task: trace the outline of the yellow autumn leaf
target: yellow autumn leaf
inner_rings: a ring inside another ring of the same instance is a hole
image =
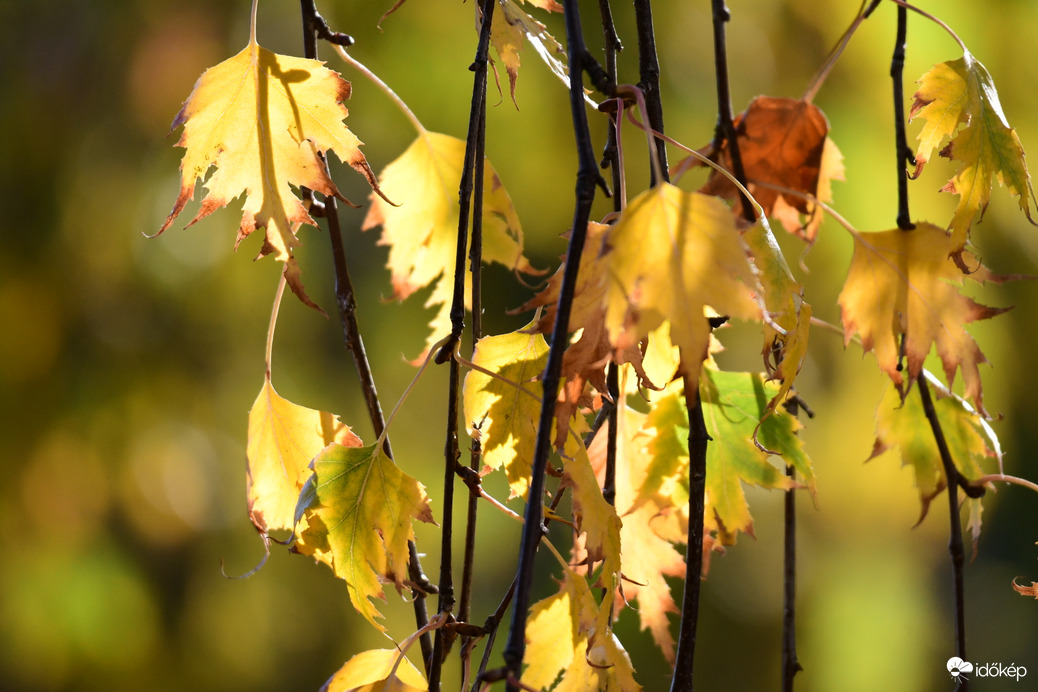
[[[505,335],[485,337],[477,342],[472,362],[504,379],[495,378],[473,369],[466,375],[463,387],[464,413],[469,435],[481,440],[485,472],[500,468],[505,470],[510,487],[511,497],[524,496],[529,486],[543,388],[539,378],[547,363],[548,346],[542,335],[527,333],[532,324],[525,328]]]
[[[377,192],[377,182],[360,148],[361,142],[342,122],[349,112],[342,104],[350,98],[351,84],[318,61],[276,54],[259,46],[253,38],[242,52],[204,72],[173,122],[172,128],[185,127],[178,145],[186,149],[181,165],[182,183],[175,205],[156,236],[166,230],[194,196],[195,185],[212,168],[216,169],[204,184],[208,192],[190,226],[244,193],[246,200],[235,246],[258,228],[266,231],[260,256],[272,254],[285,264],[284,274],[294,294],[313,307],[303,288],[294,250],[299,244],[293,224],[315,224],[291,188],[301,186],[342,198],[319,155],[330,150],[364,176]]]
[[[699,365],[706,358],[711,330],[704,309],[709,305],[719,313],[740,318],[759,318],[763,309],[754,297],[763,293],[730,209],[721,199],[694,192],[687,192],[667,183],[661,183],[632,200],[606,238],[608,270],[606,294],[606,324],[613,347],[619,350],[636,344],[668,319],[671,323],[670,336],[674,345],[679,347],[694,382],[698,381]]]
[[[601,580],[607,581],[621,572],[621,531],[622,523],[615,506],[606,501],[600,487],[583,441],[575,435],[568,437],[563,458],[563,479],[559,488],[567,487],[571,488],[574,522],[576,527],[583,535],[584,563],[601,562]]]
[[[515,91],[520,63],[520,52],[525,38],[551,70],[564,81],[568,82],[568,74],[566,66],[566,52],[554,37],[549,34],[542,23],[534,19],[514,0],[500,0],[494,12],[491,27],[491,41],[504,65],[509,79],[510,91],[513,102],[515,102]],[[563,7],[554,0],[522,0],[550,12],[562,12]],[[477,29],[481,23],[480,6],[476,3]]]
[[[854,251],[846,282],[839,297],[846,344],[858,333],[864,350],[875,352],[879,365],[904,395],[900,343],[911,381],[919,376],[931,345],[935,344],[950,385],[957,370],[961,369],[967,398],[972,399],[977,409],[986,416],[982,401],[982,386],[978,365],[987,361],[974,340],[965,330],[966,323],[995,316],[1009,309],[984,306],[958,292],[966,277],[978,283],[1005,281],[989,271],[967,252],[963,256],[967,264],[977,268],[966,276],[949,256],[960,248],[954,236],[931,224],[919,222],[914,229],[856,234]]]
[[[409,557],[407,542],[413,538],[412,519],[434,523],[425,489],[420,483],[400,470],[382,451],[381,445],[351,448],[332,443],[313,460],[313,473],[301,491],[295,513],[298,539],[293,549],[330,566],[335,574],[346,581],[351,601],[356,609],[375,627],[384,632],[384,627],[374,619],[382,616],[369,599],[385,597],[379,579],[394,583],[399,591],[406,577]]]
[[[384,193],[400,205],[396,206],[373,194],[371,208],[363,223],[364,230],[382,225],[381,244],[390,246],[388,266],[390,270],[395,300],[403,300],[417,290],[437,282],[426,303],[427,307],[438,307],[426,345],[426,350],[450,331],[449,311],[452,294],[460,210],[458,196],[466,142],[447,135],[422,130],[417,138],[404,153],[385,168],[379,176]],[[501,263],[510,269],[532,274],[537,274],[523,254],[523,236],[520,223],[510,198],[490,162],[486,161],[483,196],[483,261]],[[466,270],[466,302],[470,296],[471,272]]]
[[[272,530],[291,530],[294,526],[294,512],[301,489],[311,473],[308,465],[322,449],[333,442],[348,447],[362,446],[361,440],[333,414],[304,407],[293,403],[277,395],[268,375],[249,413],[247,452],[248,506],[250,518],[259,531],[266,533]]]
[[[634,669],[627,654],[613,633],[611,624],[612,598],[608,596],[597,604],[586,579],[567,569],[559,592],[533,605],[527,623],[526,638],[529,643],[525,650],[522,683],[529,688],[559,692],[639,692],[643,688],[633,679]],[[614,592],[615,585],[607,591]]]
[[[952,250],[957,254],[966,244],[972,224],[984,211],[989,201],[994,178],[1007,187],[1010,193],[1019,197],[1019,205],[1032,223],[1030,196],[1033,192],[1020,139],[1005,117],[992,79],[986,68],[967,51],[962,58],[936,65],[921,78],[910,113],[910,119],[923,118],[924,124],[919,136],[916,177],[944,138],[953,138],[939,154],[961,163],[958,173],[941,189],[961,196],[949,227],[954,239]]]
[[[365,651],[354,656],[341,667],[322,687],[320,692],[426,692],[428,685],[421,673],[401,652],[394,649],[379,649]]]

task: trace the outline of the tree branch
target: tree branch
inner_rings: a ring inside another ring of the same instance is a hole
[[[664,133],[663,113],[659,79],[660,69],[655,42],[651,0],[635,0],[634,4],[638,42],[640,87],[645,94],[648,124],[654,130],[662,134]],[[660,138],[655,138],[656,150],[665,181],[670,179],[667,173],[668,165],[666,142]],[[654,171],[651,171],[650,184],[654,186],[657,182]]]
[[[715,141],[718,148],[723,141],[727,141],[732,162],[732,173],[745,187],[746,177],[738,144],[730,92],[727,60],[726,37],[726,24],[730,19],[730,13],[723,0],[711,0],[712,6],[716,85],[718,104],[718,119],[715,132]],[[742,216],[751,223],[756,222],[756,215],[751,201],[747,196],[740,194]]]
[[[900,230],[910,230],[915,228],[910,216],[908,193],[908,174],[906,163],[915,164],[915,157],[907,143],[904,110],[903,77],[907,28],[907,8],[898,6],[897,35],[890,70],[893,86],[893,92],[895,127],[895,148],[897,157],[898,203],[897,225]]]

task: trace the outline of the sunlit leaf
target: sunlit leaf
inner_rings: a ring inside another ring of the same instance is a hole
[[[320,692],[425,692],[429,687],[418,669],[398,651],[393,649],[366,650],[354,656],[341,667],[322,687]]]

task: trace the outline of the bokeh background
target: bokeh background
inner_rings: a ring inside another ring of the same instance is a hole
[[[240,202],[198,224],[151,240],[177,195],[179,154],[168,126],[201,71],[240,50],[248,36],[248,1],[144,0],[0,2],[0,203],[5,225],[0,260],[0,687],[6,690],[315,690],[349,655],[366,648],[392,646],[352,612],[343,583],[323,567],[281,550],[252,578],[232,581],[262,560],[262,544],[245,517],[245,416],[262,382],[264,336],[279,269],[271,259],[255,262],[256,238],[231,252]],[[874,409],[886,386],[871,357],[818,329],[798,386],[817,414],[803,434],[818,474],[817,504],[801,497],[798,690],[950,689],[944,666],[954,647],[944,502],[915,529],[920,507],[910,472],[891,454],[869,463]],[[466,127],[475,39],[472,2],[411,2],[376,29],[390,2],[319,1],[333,27],[356,36],[355,54],[399,92],[429,129],[462,136]],[[696,670],[703,689],[756,690],[778,687],[781,606],[781,495],[749,490],[757,533],[715,559],[705,587]],[[554,268],[570,218],[575,167],[566,91],[527,48],[516,99],[490,97],[487,151],[517,205],[534,265]],[[845,158],[847,182],[835,184],[836,208],[861,230],[883,230],[895,226],[894,151],[888,71],[894,39],[894,5],[885,2],[859,32],[816,99]],[[969,659],[1027,666],[1025,682],[979,681],[975,689],[1024,689],[1038,674],[1038,605],[1010,590],[1011,578],[1038,579],[1037,496],[1015,486],[987,499],[979,555],[966,571]],[[731,0],[730,69],[736,110],[756,95],[798,96],[855,13],[857,1]],[[1006,416],[996,423],[1009,473],[1035,478],[1038,285],[1025,281],[971,291],[985,303],[1017,309],[971,330],[994,365],[983,369],[988,409]],[[1030,0],[924,3],[953,27],[994,76],[1006,115],[1029,152],[1038,151],[1038,5]],[[364,334],[385,407],[397,401],[414,372],[403,362],[422,350],[425,293],[390,304],[385,248],[359,227],[365,211],[344,209],[342,215]],[[284,397],[341,415],[368,441],[371,433],[338,324],[287,299],[275,343],[274,382]],[[715,107],[709,3],[658,0],[655,5],[668,133],[693,147],[711,137]],[[426,374],[392,432],[400,465],[428,485],[438,514],[440,459],[445,372]],[[349,122],[378,171],[414,139],[406,121],[379,91],[324,49],[322,55],[355,85]],[[1003,189],[998,191],[974,238],[986,263],[998,273],[1038,273],[1038,235]],[[851,239],[829,221],[800,273],[817,316],[838,324],[836,300],[850,257]],[[517,526],[485,511],[478,550],[477,623],[495,606],[514,569]],[[911,15],[906,87],[934,63],[960,57],[956,44],[935,25]],[[260,43],[281,53],[302,54],[298,4],[263,0],[259,15]],[[334,306],[326,230],[306,228],[300,257],[310,295],[325,308]],[[647,690],[665,689],[666,663],[629,612],[616,625]],[[913,216],[945,224],[955,200],[937,192],[953,170],[941,160],[911,185]],[[530,295],[509,274],[491,270],[487,331],[512,330],[529,318],[503,314]],[[737,326],[724,334],[726,367],[759,369],[757,327]],[[614,3],[623,41],[622,78],[638,81],[631,3]],[[395,640],[410,635],[409,605],[391,593],[385,608]],[[647,176],[640,135],[628,135],[632,193]],[[348,198],[364,203],[367,192],[360,177],[338,166],[335,175]],[[438,532],[418,527],[426,569],[436,575]],[[596,4],[583,6],[590,45],[599,50]],[[803,247],[782,238],[793,265]],[[543,19],[557,36],[563,35],[561,16]],[[546,562],[539,594],[552,590]]]

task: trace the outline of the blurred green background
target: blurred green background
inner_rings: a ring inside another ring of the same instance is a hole
[[[264,336],[279,269],[270,258],[253,264],[258,239],[231,253],[240,201],[186,231],[180,225],[150,241],[177,196],[179,157],[168,126],[201,71],[240,50],[248,37],[248,1],[5,1],[0,4],[0,197],[6,222],[0,262],[0,686],[5,690],[316,690],[350,655],[365,648],[392,646],[352,611],[343,585],[327,569],[279,549],[253,578],[228,581],[259,563],[264,551],[245,514],[245,417],[262,383]],[[944,666],[954,647],[944,504],[913,530],[920,509],[910,473],[891,454],[865,465],[872,445],[872,415],[885,385],[872,357],[817,329],[798,386],[817,414],[803,434],[818,474],[817,507],[801,496],[798,690],[950,689]],[[781,495],[749,490],[757,533],[712,561],[700,625],[696,675],[704,690],[777,689],[781,614]],[[472,2],[410,2],[376,29],[387,2],[318,2],[332,26],[358,39],[352,52],[399,92],[429,129],[464,136],[475,41]],[[554,268],[570,218],[575,167],[566,91],[527,48],[518,85],[518,106],[490,95],[487,150],[518,208],[534,265]],[[886,2],[861,29],[816,99],[846,160],[847,182],[835,184],[835,206],[861,230],[891,229],[896,212],[889,77],[895,10]],[[979,556],[966,572],[969,659],[1027,666],[1038,678],[1038,606],[1009,589],[1013,576],[1038,579],[1034,495],[1012,486],[987,499]],[[730,69],[736,110],[757,95],[798,96],[854,14],[858,2],[730,0]],[[1006,453],[1006,472],[1038,479],[1034,347],[1038,318],[1038,286],[1019,282],[972,291],[985,303],[1017,309],[971,330],[994,365],[983,369],[987,407],[1006,416],[994,424]],[[1028,151],[1038,151],[1037,3],[1030,0],[926,3],[955,29],[994,76],[1006,114]],[[367,442],[373,439],[338,324],[286,298],[275,348],[274,385],[292,401],[341,414]],[[387,302],[386,249],[359,228],[365,209],[341,211],[365,337],[385,408],[397,401],[414,372],[403,362],[422,350],[425,292],[400,305]],[[709,4],[658,0],[655,5],[668,133],[692,147],[708,142],[716,116]],[[426,374],[392,431],[399,464],[428,485],[438,517],[441,453],[445,371]],[[378,171],[414,139],[408,124],[380,92],[324,49],[322,55],[355,85],[349,123]],[[973,237],[985,262],[998,273],[1036,273],[1038,235],[1002,189]],[[838,324],[836,300],[851,255],[849,234],[828,221],[801,274],[817,317]],[[478,550],[477,623],[494,608],[514,569],[517,526],[485,511]],[[940,28],[911,16],[905,88],[933,64],[961,54]],[[302,54],[297,3],[260,2],[259,41],[273,51]],[[303,229],[300,256],[309,293],[328,310],[334,306],[326,230]],[[665,689],[667,666],[631,612],[616,625],[647,690]],[[914,217],[945,224],[955,201],[940,189],[953,168],[939,160],[911,185]],[[530,295],[509,274],[494,269],[487,298],[487,331],[511,331],[529,318],[503,314]],[[748,324],[725,332],[725,367],[759,369],[757,327]],[[622,38],[621,77],[635,83],[637,61],[631,3],[614,3]],[[410,635],[409,605],[391,593],[385,611],[396,641]],[[631,195],[647,176],[640,134],[627,133]],[[339,166],[334,173],[347,197],[362,203],[368,194],[361,178]],[[427,573],[437,574],[438,531],[418,527]],[[599,50],[596,3],[581,4],[592,49]],[[797,242],[782,238],[793,265],[802,251]],[[979,681],[975,689],[1009,689],[1008,681]],[[561,37],[562,17],[541,18]],[[539,594],[551,591],[547,558]],[[603,142],[603,122],[593,119],[597,147]]]

